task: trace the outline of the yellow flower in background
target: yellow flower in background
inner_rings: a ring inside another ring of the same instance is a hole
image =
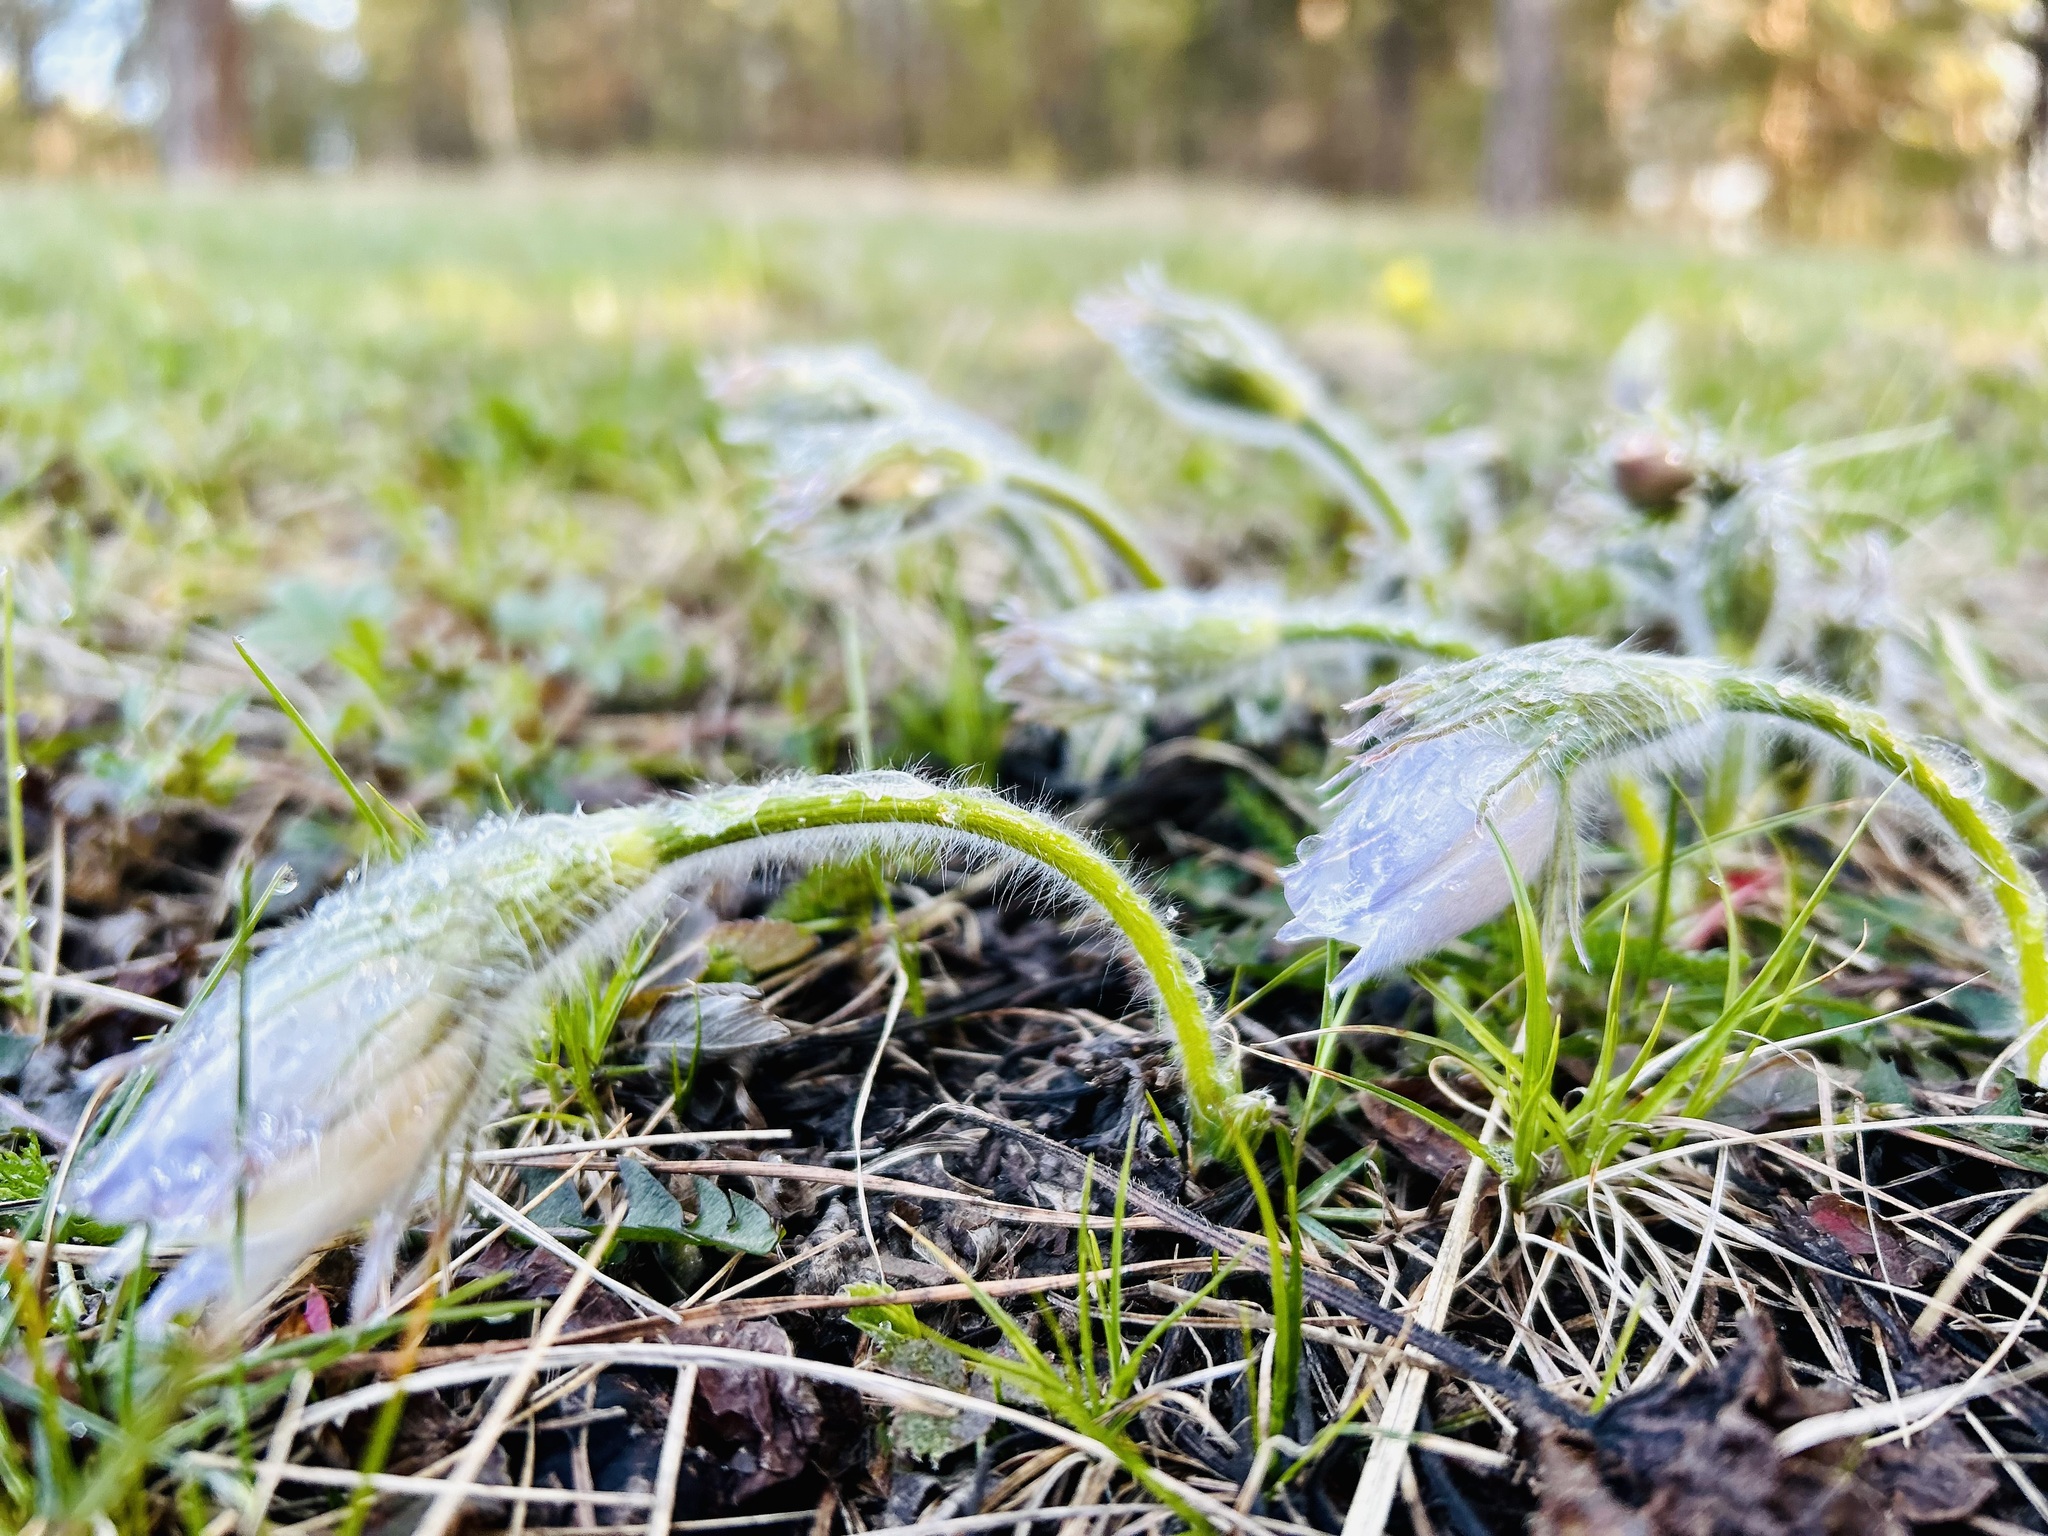
[[[1421,257],[1402,257],[1389,262],[1380,273],[1378,291],[1380,302],[1397,317],[1409,320],[1422,319],[1433,306],[1433,282],[1429,264]]]

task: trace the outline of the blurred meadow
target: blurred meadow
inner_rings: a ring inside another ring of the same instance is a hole
[[[1397,439],[1456,438],[1486,466],[1507,518],[1537,524],[1601,429],[1614,351],[1648,318],[1667,328],[1673,408],[1721,424],[1753,452],[1939,421],[1948,432],[1904,453],[1830,469],[1830,518],[1955,561],[1960,537],[2007,563],[2038,552],[2047,278],[2035,269],[1968,254],[1778,253],[1740,258],[1574,225],[1506,232],[1463,218],[1343,210],[1304,199],[1145,186],[1071,195],[880,173],[750,167],[719,171],[539,173],[491,183],[395,178],[332,188],[285,182],[170,194],[137,188],[16,187],[0,269],[0,459],[14,550],[51,549],[66,589],[47,596],[74,631],[153,634],[177,650],[245,628],[298,668],[346,653],[354,702],[331,726],[407,780],[565,806],[579,781],[629,770],[671,779],[734,771],[717,740],[665,744],[587,719],[741,699],[744,730],[802,734],[800,699],[839,686],[808,648],[732,598],[782,602],[748,528],[744,476],[715,445],[697,371],[704,360],[786,341],[863,339],[1111,490],[1198,582],[1251,557],[1314,591],[1346,579],[1340,511],[1295,517],[1312,484],[1288,461],[1225,450],[1166,422],[1072,315],[1074,297],[1144,260],[1281,323],[1373,426]],[[908,727],[887,755],[952,765],[935,738]],[[1544,638],[1556,624],[1534,611],[1515,617],[1520,638]],[[823,767],[837,748],[825,739],[796,754]]]

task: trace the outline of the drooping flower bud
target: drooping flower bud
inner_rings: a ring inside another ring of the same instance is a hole
[[[1393,609],[1329,599],[1307,601],[1257,589],[1226,588],[1205,592],[1168,591],[1114,595],[1074,609],[1008,623],[988,642],[996,658],[989,687],[1030,720],[1069,728],[1115,716],[1139,720],[1166,710],[1197,715],[1228,699],[1251,707],[1310,674],[1329,674],[1337,689],[1355,688],[1372,660],[1401,653],[1459,657],[1477,654],[1474,642],[1441,625]]]
[[[1492,822],[1526,882],[1535,880],[1550,860],[1559,836],[1562,797],[1558,780],[1525,749],[1487,730],[1426,738],[1365,768],[1343,798],[1327,830],[1302,842],[1296,865],[1282,873],[1284,892],[1294,918],[1277,933],[1281,941],[1336,937],[1359,947],[1334,984],[1347,985],[1423,957],[1498,914],[1512,899],[1511,885],[1487,823]]]
[[[1082,523],[1146,587],[1164,584],[1106,492],[1033,451],[996,425],[947,401],[866,347],[784,349],[707,371],[707,387],[726,413],[720,430],[728,442],[767,449],[770,467],[769,528],[813,559],[842,559],[948,531],[993,512],[1068,518]]]
[[[493,822],[462,839],[448,838],[323,900],[311,917],[220,987],[170,1038],[168,1058],[136,1113],[90,1156],[73,1191],[77,1205],[103,1222],[148,1226],[155,1240],[198,1248],[151,1297],[146,1320],[157,1326],[220,1295],[258,1295],[310,1250],[355,1225],[423,1195],[519,1063],[539,1017],[534,985],[550,964],[651,884],[660,867],[640,812]],[[237,1094],[246,1027],[247,1095]]]
[[[1793,736],[1852,755],[1897,780],[1970,852],[2011,930],[2023,1008],[2029,1021],[2048,1017],[2048,899],[2005,840],[1973,763],[1957,749],[1899,732],[1879,711],[1806,683],[1692,658],[1600,648],[1584,640],[1559,640],[1410,672],[1359,703],[1378,711],[1345,744],[1363,749],[1339,781],[1339,803],[1329,831],[1302,844],[1300,863],[1282,876],[1295,917],[1283,936],[1352,938],[1363,950],[1346,975],[1353,979],[1410,959],[1506,906],[1510,888],[1498,863],[1485,867],[1489,820],[1526,878],[1543,866],[1543,832],[1553,830],[1559,853],[1571,853],[1570,783],[1579,768],[1627,759],[1700,758],[1717,730],[1735,717],[1755,717]],[[1552,881],[1570,883],[1571,860],[1552,856]]]
[[[1116,351],[1133,374],[1168,411],[1193,430],[1259,448],[1289,452],[1303,460],[1369,520],[1431,564],[1435,561],[1417,494],[1396,459],[1361,423],[1338,407],[1313,371],[1297,358],[1271,329],[1233,306],[1173,289],[1155,267],[1134,271],[1121,289],[1089,295],[1076,307],[1079,318]]]
[[[219,1299],[258,1296],[308,1253],[371,1217],[394,1245],[400,1216],[448,1175],[480,1118],[527,1065],[546,1000],[588,960],[606,959],[683,884],[741,875],[764,862],[799,863],[869,851],[887,858],[1018,856],[1056,895],[1094,907],[1126,941],[1177,1045],[1198,1136],[1208,1146],[1224,1145],[1230,1121],[1255,1109],[1237,1094],[1235,1066],[1214,1033],[1198,973],[1157,912],[1114,863],[1069,828],[987,792],[883,772],[734,787],[586,816],[556,815],[492,822],[464,837],[447,837],[323,899],[309,918],[224,983],[168,1040],[166,1060],[137,1109],[87,1156],[72,1191],[76,1207],[103,1221],[145,1228],[157,1240],[196,1248],[148,1299],[143,1322],[156,1330]]]

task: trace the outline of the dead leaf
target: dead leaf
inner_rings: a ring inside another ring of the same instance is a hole
[[[1815,1226],[1842,1244],[1849,1252],[1860,1257],[1879,1259],[1881,1272],[1891,1283],[1917,1288],[1943,1268],[1946,1260],[1890,1222],[1879,1217],[1873,1233],[1869,1211],[1861,1204],[1827,1192],[1807,1201],[1807,1214]]]
[[[690,1433],[716,1447],[731,1481],[725,1493],[734,1505],[802,1474],[825,1433],[825,1417],[815,1386],[801,1378],[767,1370],[707,1370],[700,1371]],[[790,1356],[795,1353],[786,1331],[770,1320],[757,1320],[734,1324],[712,1324],[668,1330],[675,1341]]]
[[[1414,1166],[1441,1179],[1464,1171],[1472,1156],[1450,1136],[1402,1108],[1370,1094],[1359,1095],[1364,1116],[1382,1140]],[[1431,1101],[1441,1097],[1426,1079],[1388,1081],[1383,1086],[1431,1109],[1454,1113],[1452,1107]]]
[[[1774,1443],[1781,1428],[1848,1405],[1847,1393],[1798,1387],[1789,1374],[1769,1324],[1753,1314],[1742,1319],[1742,1342],[1713,1369],[1627,1395],[1598,1416],[1589,1432],[1556,1431],[1543,1436],[1537,1453],[1539,1508],[1531,1527],[1536,1536],[1908,1536],[1915,1526],[1968,1518],[1996,1489],[1953,1424],[1942,1420],[1907,1446],[1893,1442],[1869,1451],[1858,1439],[1834,1441],[1785,1459]]]
[[[816,934],[796,923],[773,917],[724,921],[713,926],[704,937],[711,970],[722,973],[720,979],[746,981],[782,970],[813,953],[822,943]]]

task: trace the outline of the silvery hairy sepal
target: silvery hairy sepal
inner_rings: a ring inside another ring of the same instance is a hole
[[[707,388],[723,410],[720,431],[726,442],[767,450],[770,464],[769,526],[772,531],[816,545],[821,553],[876,547],[908,534],[939,531],[992,506],[998,478],[997,462],[1015,446],[999,430],[938,397],[923,382],[864,347],[782,349],[706,369]],[[845,502],[860,503],[860,513],[832,519],[825,515]]]
[[[1131,372],[1169,412],[1193,430],[1259,448],[1289,452],[1302,459],[1368,519],[1402,545],[1414,547],[1428,533],[1417,492],[1392,454],[1333,400],[1319,378],[1271,329],[1234,306],[1174,289],[1154,266],[1132,272],[1123,287],[1086,296],[1077,307],[1077,316],[1118,353]]]
[[[1282,938],[1343,938],[1361,947],[1345,978],[1355,980],[1422,956],[1507,907],[1510,889],[1493,831],[1532,885],[1548,867],[1557,907],[1576,917],[1572,781],[1581,769],[1619,765],[1645,770],[1704,760],[1718,732],[1740,717],[1887,774],[1967,848],[2010,928],[2027,1017],[2048,1017],[2048,902],[2002,835],[2000,816],[1983,796],[1980,772],[1960,749],[1898,731],[1879,711],[1795,679],[1747,671],[1709,660],[1603,648],[1583,640],[1559,640],[1412,672],[1359,703],[1375,713],[1344,743],[1359,754],[1334,783],[1335,811],[1328,832],[1303,842],[1298,863],[1282,875],[1293,918]]]
[[[221,1296],[255,1297],[318,1245],[372,1218],[387,1244],[402,1213],[452,1174],[444,1160],[459,1149],[530,1047],[548,967],[586,938],[601,942],[607,924],[657,884],[658,866],[626,815],[491,822],[464,838],[441,838],[420,853],[325,898],[307,920],[221,985],[168,1039],[166,1059],[136,1112],[89,1155],[71,1197],[98,1220],[148,1229],[151,1240],[196,1249],[150,1297],[143,1320],[156,1328]],[[246,1027],[248,1077],[242,1113],[237,1115],[240,1043]]]
[[[1257,588],[1221,588],[1200,593],[1180,590],[1118,594],[1060,612],[1009,621],[988,641],[994,660],[988,686],[1027,720],[1068,728],[1116,717],[1141,720],[1164,711],[1200,715],[1227,699],[1250,708],[1314,683],[1329,683],[1332,697],[1358,685],[1374,662],[1391,655],[1470,656],[1475,644],[1448,627],[1397,609],[1337,599],[1290,599],[1283,593]]]

